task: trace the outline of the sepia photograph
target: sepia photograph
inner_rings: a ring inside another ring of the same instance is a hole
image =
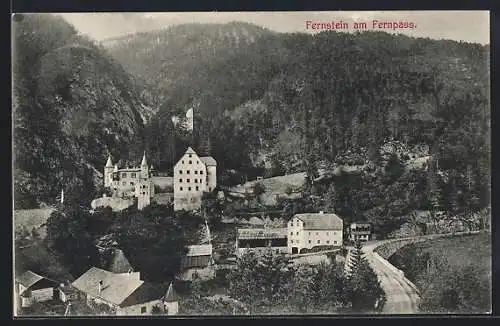
[[[490,15],[488,11],[319,11],[215,12],[159,12],[15,13],[11,15],[12,73],[13,315],[17,318],[98,317],[111,316],[183,318],[206,316],[304,316],[492,314],[492,288],[490,96]]]

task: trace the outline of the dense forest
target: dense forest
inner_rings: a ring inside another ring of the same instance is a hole
[[[323,32],[315,35],[277,33],[248,23],[210,24],[189,24],[113,39],[98,44],[79,35],[64,20],[46,15],[28,15],[14,24],[16,54],[14,91],[16,182],[16,207],[31,207],[41,202],[50,202],[69,179],[93,189],[99,182],[99,174],[108,153],[123,161],[138,159],[144,149],[159,170],[168,172],[179,155],[190,145],[201,154],[213,155],[217,159],[221,185],[231,185],[259,175],[272,176],[304,171],[312,181],[320,170],[349,165],[360,167],[360,173],[343,173],[317,183],[308,183],[307,194],[321,196],[320,206],[335,210],[348,220],[369,219],[393,219],[418,208],[462,212],[488,207],[490,186],[489,101],[489,47],[470,43],[409,37],[378,32],[349,33]],[[192,133],[173,123],[172,116],[183,116],[190,107],[194,110],[194,129]],[[387,154],[383,149],[390,145],[404,149]],[[424,165],[411,169],[414,160],[424,160]]]

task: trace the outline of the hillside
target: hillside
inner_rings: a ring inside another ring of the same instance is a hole
[[[325,32],[315,35],[297,34],[278,34],[250,24],[237,22],[223,25],[185,24],[158,31],[141,33],[103,43],[114,57],[135,77],[138,84],[146,85],[147,102],[155,113],[148,128],[151,134],[161,126],[171,126],[170,117],[193,107],[195,111],[195,147],[218,157],[225,168],[241,169],[264,167],[286,173],[304,171],[303,156],[312,150],[320,155],[319,159],[333,160],[348,149],[384,144],[386,138],[395,138],[411,145],[425,144],[432,147],[436,138],[445,137],[443,122],[451,119],[451,114],[463,120],[468,117],[475,121],[473,128],[483,129],[489,113],[485,108],[488,96],[488,49],[480,45],[443,40],[418,39],[379,32],[351,34]],[[149,139],[149,146],[162,152],[158,165],[166,167],[178,151],[156,139]]]
[[[57,16],[42,14],[17,15],[13,23],[13,94],[15,190],[16,208],[34,208],[41,202],[52,203],[62,188],[83,187],[90,199],[97,183],[108,153],[124,159],[140,159],[143,118],[139,109],[142,105],[126,71],[111,57],[91,40],[79,35],[72,26]]]

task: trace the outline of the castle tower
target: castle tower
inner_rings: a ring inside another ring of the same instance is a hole
[[[148,164],[147,163],[145,152],[144,153],[140,168],[140,177],[138,182],[136,183],[135,194],[138,199],[138,209],[141,210],[145,207],[151,205],[151,199],[154,195],[154,186],[152,181],[150,180]]]
[[[111,156],[109,155],[105,166],[104,169],[104,187],[111,187],[112,177],[113,170],[113,166],[111,158]]]
[[[163,299],[165,311],[166,315],[176,315],[178,314],[179,306],[178,304],[179,298],[176,292],[173,287],[173,286],[172,282],[170,284],[165,295]]]

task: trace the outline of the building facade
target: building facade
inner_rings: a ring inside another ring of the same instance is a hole
[[[354,241],[366,241],[371,240],[372,228],[370,223],[352,223],[349,228],[349,240]]]
[[[138,209],[142,209],[151,204],[151,200],[154,195],[154,185],[151,178],[153,167],[148,167],[145,152],[139,167],[135,167],[119,168],[117,164],[113,165],[110,155],[104,168],[104,187],[110,189],[115,197],[126,198],[137,198]]]
[[[329,214],[320,212],[318,213],[296,214],[288,223],[287,227],[288,247],[288,253],[293,254],[299,254],[303,248],[310,249],[319,246],[342,246],[343,240],[343,221],[335,214]]]
[[[200,157],[190,146],[174,167],[174,179],[173,183],[174,191],[174,210],[195,210],[200,208],[202,196],[204,192],[209,192],[215,189],[217,185],[217,180],[216,171],[217,164],[214,158],[210,156]]]
[[[31,271],[27,271],[16,278],[15,286],[17,287],[16,291],[19,296],[17,299],[21,307],[28,307],[37,302],[42,302],[51,300],[55,298],[57,293],[56,289],[60,285],[57,281],[46,278]]]
[[[260,253],[272,252],[277,253],[288,253],[287,238],[287,228],[237,228],[236,250],[238,257],[250,251]]]
[[[192,245],[188,246],[188,252],[181,259],[181,270],[179,274],[179,279],[186,281],[190,281],[197,278],[203,280],[207,280],[215,278],[215,263],[213,257],[213,249],[212,244],[202,244],[198,245]]]

